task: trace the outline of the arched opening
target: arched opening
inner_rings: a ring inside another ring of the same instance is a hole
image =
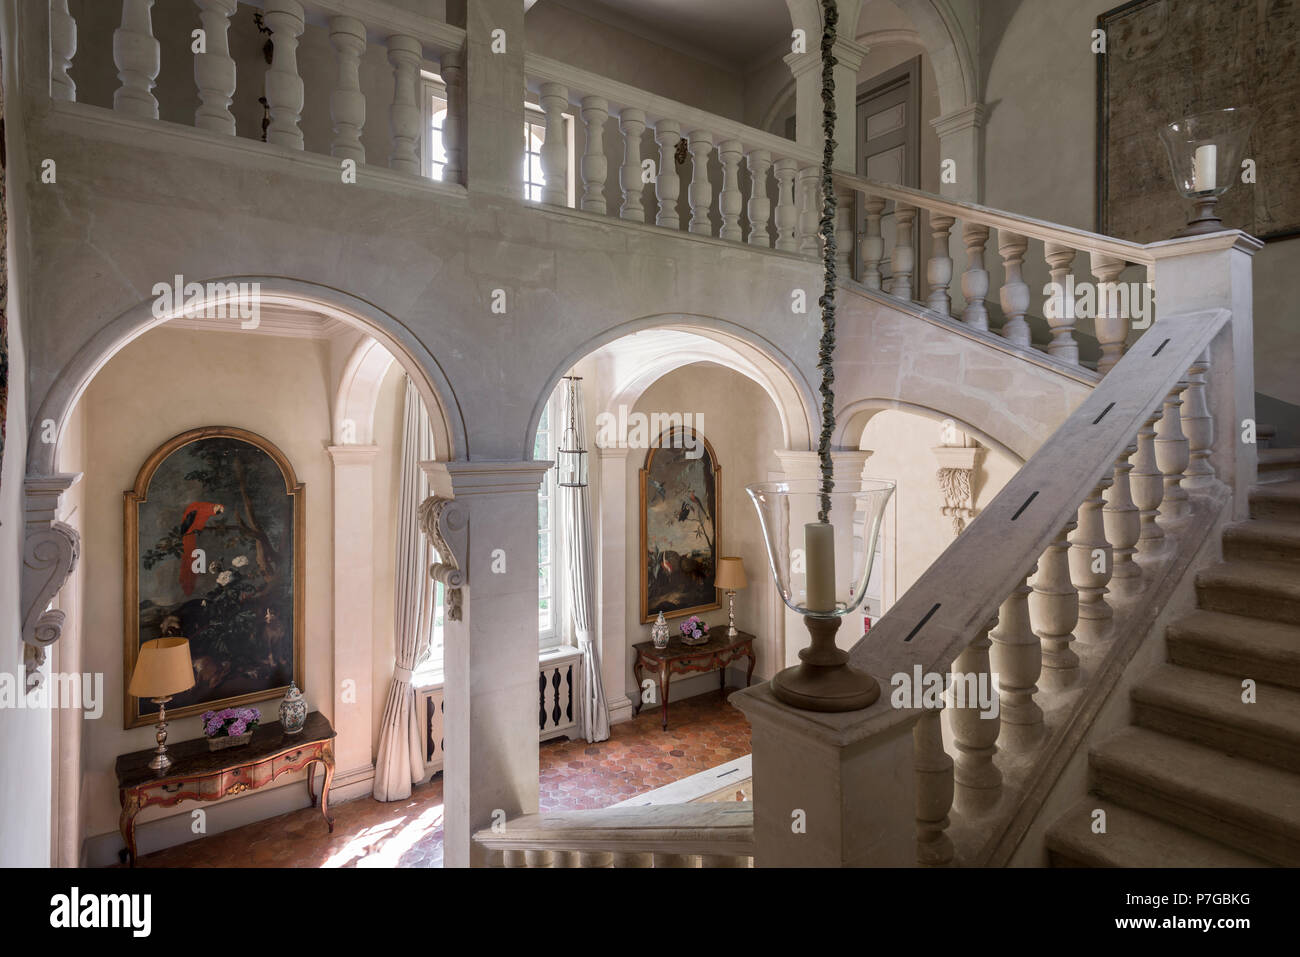
[[[715,323],[675,317],[671,323],[632,322],[590,344],[555,376],[535,415],[535,457],[554,459],[563,443],[568,376],[579,377],[582,396],[593,560],[589,587],[594,597],[594,648],[615,742],[632,735],[651,737],[691,724],[702,733],[733,734],[731,708],[718,697],[719,684],[735,689],[750,680],[749,657],[700,675],[669,675],[664,691],[655,672],[637,667],[640,644],[651,640],[651,625],[661,609],[672,637],[693,614],[707,623],[714,637],[728,632],[728,598],[712,587],[717,557],[741,557],[749,582],[735,597],[736,628],[753,637],[755,682],[782,666],[783,608],[768,575],[760,525],[744,486],[781,475],[781,453],[793,449],[808,456],[816,406],[782,357]],[[549,649],[573,646],[575,591],[584,587],[564,557],[578,518],[564,506],[553,468],[542,488],[539,515],[540,641],[544,660]],[[627,769],[582,798],[602,807],[724,760],[690,750],[695,731],[682,731],[690,741],[676,747],[669,768],[636,766],[637,754],[619,750],[619,763]],[[542,746],[541,809],[572,807],[557,786],[568,779],[569,761],[587,761],[582,730],[545,728],[551,697],[545,692],[542,737],[561,732],[568,740]],[[706,599],[690,598],[692,575],[707,593]],[[689,436],[680,449],[664,436]],[[748,753],[747,725],[742,747],[735,757]],[[584,693],[583,707],[599,706]],[[699,467],[684,463],[695,453]]]
[[[170,618],[190,641],[196,669],[215,663],[220,671],[204,673],[202,709],[256,706],[265,725],[278,719],[280,671],[300,679],[310,710],[323,712],[335,729],[332,801],[370,795],[386,697],[395,672],[395,600],[406,393],[426,412],[420,460],[444,459],[465,447],[459,413],[438,367],[423,350],[403,346],[409,335],[396,321],[370,310],[357,316],[335,292],[276,282],[262,292],[256,324],[205,315],[154,315],[148,304],[121,317],[96,341],[110,350],[97,356],[89,347],[59,376],[41,408],[56,425],[57,442],[30,462],[29,487],[50,475],[81,475],[62,496],[57,517],[81,533],[81,561],[54,601],[66,616],[61,640],[51,646],[54,671],[103,674],[102,722],[54,721],[56,850],[61,863],[112,863],[121,847],[113,758],[151,745],[152,723],[128,720],[123,634],[97,625],[120,620],[135,600],[142,641]],[[135,519],[136,536],[124,539],[122,500],[154,453],[176,435],[227,426],[261,438],[290,464],[303,498],[292,532],[266,516],[258,474],[240,475],[226,484],[234,499],[193,535],[204,560],[173,595],[185,548],[170,539],[192,500],[216,500],[224,493],[197,468],[158,469]],[[204,806],[204,829],[191,829],[191,807],[145,810],[138,817],[138,850],[144,854],[308,805],[302,771],[286,773],[238,803]],[[214,653],[216,611],[199,619],[192,608],[215,605],[261,565],[261,549],[275,546],[299,605],[284,615],[276,591],[259,580],[238,594],[236,622],[244,622],[244,599],[260,601],[249,636],[285,636],[262,660],[247,651],[238,628],[220,630],[221,654]],[[203,738],[199,714],[169,711],[171,743]]]

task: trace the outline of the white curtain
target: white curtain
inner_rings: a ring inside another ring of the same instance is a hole
[[[583,734],[589,742],[603,741],[609,737],[609,715],[601,674],[600,654],[595,641],[596,607],[594,553],[589,488],[583,487],[558,487],[559,500],[558,525],[562,532],[567,565],[565,577],[567,610],[578,646],[583,653],[584,671],[583,696],[581,712]],[[580,381],[564,381],[560,421],[552,425],[556,435],[561,437],[571,418],[576,424],[578,447],[586,449],[585,424]]]
[[[412,677],[415,668],[428,656],[435,610],[435,584],[428,571],[437,556],[418,524],[418,508],[429,493],[428,480],[419,467],[419,462],[434,459],[433,435],[428,414],[416,388],[408,377],[406,382],[401,463],[400,492],[398,503],[395,608],[396,667],[384,707],[375,773],[373,795],[379,801],[403,800],[412,794],[412,784],[422,779],[424,767],[425,733],[423,717],[417,713]]]

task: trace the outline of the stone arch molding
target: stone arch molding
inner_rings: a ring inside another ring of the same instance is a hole
[[[702,361],[715,362],[752,379],[770,396],[778,412],[787,448],[808,450],[816,432],[820,406],[812,387],[795,363],[773,344],[738,325],[710,317],[681,315],[650,316],[621,324],[579,347],[552,372],[530,415],[523,448],[530,449],[546,402],[562,377],[581,359],[632,336],[645,336],[644,348],[630,349],[628,368],[613,370],[614,388],[599,411],[616,411],[620,402],[630,405],[658,378],[680,365]]]
[[[837,413],[833,444],[838,449],[858,449],[862,433],[870,419],[881,411],[894,410],[907,412],[930,419],[940,423],[951,421],[957,430],[965,433],[985,447],[1003,454],[1018,465],[1023,465],[1027,456],[1005,442],[957,415],[928,406],[892,398],[873,397],[854,401],[842,407]],[[1024,450],[1031,455],[1033,450]]]
[[[909,18],[915,28],[917,40],[930,55],[938,89],[942,114],[947,115],[979,102],[979,95],[974,48],[962,27],[951,0],[890,0],[894,5]],[[810,38],[820,36],[822,25],[820,0],[786,0],[791,15],[792,27],[806,30]],[[862,3],[841,1],[840,29],[843,36],[854,33]],[[855,37],[860,42],[870,42],[870,33]],[[816,45],[810,41],[809,50],[816,50]],[[852,23],[846,27],[846,20],[851,17]],[[881,38],[876,38],[876,42],[887,42]]]
[[[179,314],[179,309],[156,317],[152,298],[125,311],[101,328],[57,375],[30,422],[25,487],[25,528],[20,600],[27,689],[38,687],[47,649],[61,638],[65,622],[64,612],[49,607],[75,569],[81,552],[79,531],[57,519],[62,496],[81,476],[58,471],[59,453],[70,414],[99,370],[128,343]],[[239,276],[211,280],[226,289],[257,283],[261,304],[304,309],[363,329],[381,349],[354,352],[346,370],[356,388],[341,391],[335,407],[336,440],[343,413],[364,407],[367,390],[379,388],[374,379],[382,351],[389,354],[383,372],[396,356],[413,378],[432,417],[438,458],[467,457],[468,445],[463,415],[446,375],[425,345],[401,321],[359,298],[326,286],[275,277]],[[222,295],[211,298],[211,305],[230,304],[234,297]],[[372,429],[373,415],[365,420]]]

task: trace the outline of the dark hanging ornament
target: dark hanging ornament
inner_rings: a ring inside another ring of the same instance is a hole
[[[679,139],[674,155],[676,164],[683,165],[686,161],[688,153],[688,141],[685,137]]]
[[[261,126],[261,142],[267,142],[267,134],[271,119],[268,100],[264,96],[258,98],[258,102],[262,105],[264,111]]]
[[[263,46],[263,52],[267,65],[272,65],[273,60],[274,46],[272,38],[274,32],[264,24],[263,16],[261,12],[254,12],[254,22],[259,32],[268,38]]]
[[[824,27],[821,46],[824,148],[821,179],[823,202],[820,229],[822,241],[824,272],[824,289],[819,301],[822,313],[823,334],[820,340],[818,367],[821,371],[822,424],[818,447],[821,476],[821,506],[818,520],[827,522],[831,504],[830,495],[834,487],[830,446],[834,428],[833,356],[835,345],[835,318],[836,254],[835,221],[837,202],[833,181],[833,165],[836,142],[834,138],[836,123],[834,66],[838,63],[832,52],[837,34],[838,11],[835,0],[822,0]]]

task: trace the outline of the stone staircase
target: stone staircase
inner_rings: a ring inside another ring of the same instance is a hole
[[[1132,726],[1102,742],[1090,752],[1090,793],[1050,828],[1045,842],[1053,866],[1239,867],[1300,864],[1300,481],[1283,481],[1256,486],[1251,495],[1251,520],[1227,527],[1223,536],[1223,562],[1201,570],[1196,579],[1198,609],[1167,627],[1168,662],[1147,676],[1132,692]],[[1256,703],[1242,703],[1244,678],[1256,681]],[[1106,811],[1105,834],[1092,833],[1096,810]]]

